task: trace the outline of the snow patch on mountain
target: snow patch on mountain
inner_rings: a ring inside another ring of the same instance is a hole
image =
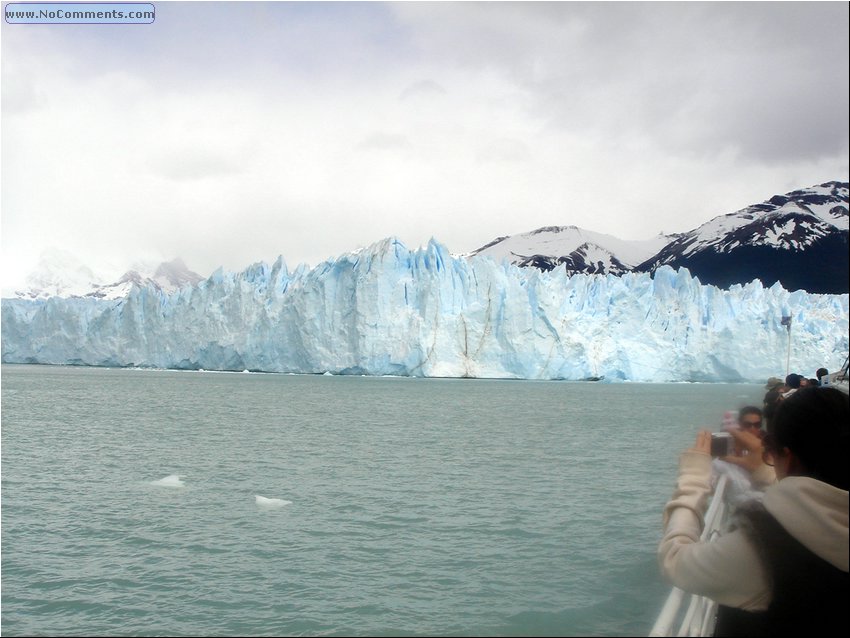
[[[488,256],[499,262],[505,258],[510,263],[523,266],[547,264],[546,270],[563,263],[589,264],[591,269],[586,272],[620,274],[629,270],[654,255],[672,240],[671,236],[661,234],[648,240],[623,240],[615,236],[591,231],[571,225],[567,226],[548,226],[526,233],[498,238],[471,253],[470,256]]]
[[[70,252],[56,248],[51,248],[43,252],[36,267],[26,278],[23,286],[16,288],[11,296],[19,298],[36,299],[46,299],[52,297],[82,297],[94,290],[98,289],[106,282],[103,273],[97,273]]]
[[[193,285],[203,280],[202,276],[190,270],[180,258],[159,264],[138,264],[116,279],[101,272],[96,272],[71,253],[60,249],[53,248],[43,252],[36,268],[26,279],[24,286],[16,288],[9,297],[23,299],[76,298],[120,299],[127,296],[133,286],[151,286],[166,293],[170,293],[188,285]]]
[[[821,238],[837,231],[848,232],[848,185],[836,182],[829,182],[824,184],[773,197],[769,200],[711,220],[683,236],[678,242],[687,247],[680,254],[686,256],[708,248],[721,252],[727,252],[741,245],[764,245],[785,250],[803,250]]]

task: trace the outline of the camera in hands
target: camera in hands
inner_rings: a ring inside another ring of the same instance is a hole
[[[735,440],[729,432],[715,432],[711,434],[711,457],[719,457],[734,455],[734,448]]]

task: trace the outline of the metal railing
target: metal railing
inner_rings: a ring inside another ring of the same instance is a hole
[[[717,603],[705,597],[687,593],[677,587],[673,587],[649,635],[653,637],[668,636],[713,636],[716,615]],[[725,495],[728,479],[726,475],[720,475],[710,505],[704,517],[705,525],[700,538],[701,542],[713,542],[719,535],[727,517],[728,507],[725,501]]]

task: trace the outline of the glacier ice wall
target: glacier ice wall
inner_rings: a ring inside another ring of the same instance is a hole
[[[780,322],[782,315],[793,314],[791,368],[808,375],[821,366],[839,366],[848,350],[848,295],[816,295],[753,283],[724,290],[701,284],[686,271],[663,267],[654,274],[568,276],[562,268],[547,273],[494,262],[490,258],[455,259],[437,241],[413,252],[393,238],[323,263],[312,269],[301,267],[290,273],[281,258],[271,266],[260,262],[239,273],[216,271],[209,279],[171,294],[138,286],[121,300],[65,298],[2,301],[2,362],[314,373],[543,379],[580,379],[603,376],[607,380],[662,381],[762,381],[769,376],[784,374],[789,335]]]

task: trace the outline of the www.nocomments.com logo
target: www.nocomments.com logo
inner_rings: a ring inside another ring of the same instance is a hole
[[[9,3],[4,7],[5,21],[10,24],[152,24],[155,19],[155,6],[151,3]]]

